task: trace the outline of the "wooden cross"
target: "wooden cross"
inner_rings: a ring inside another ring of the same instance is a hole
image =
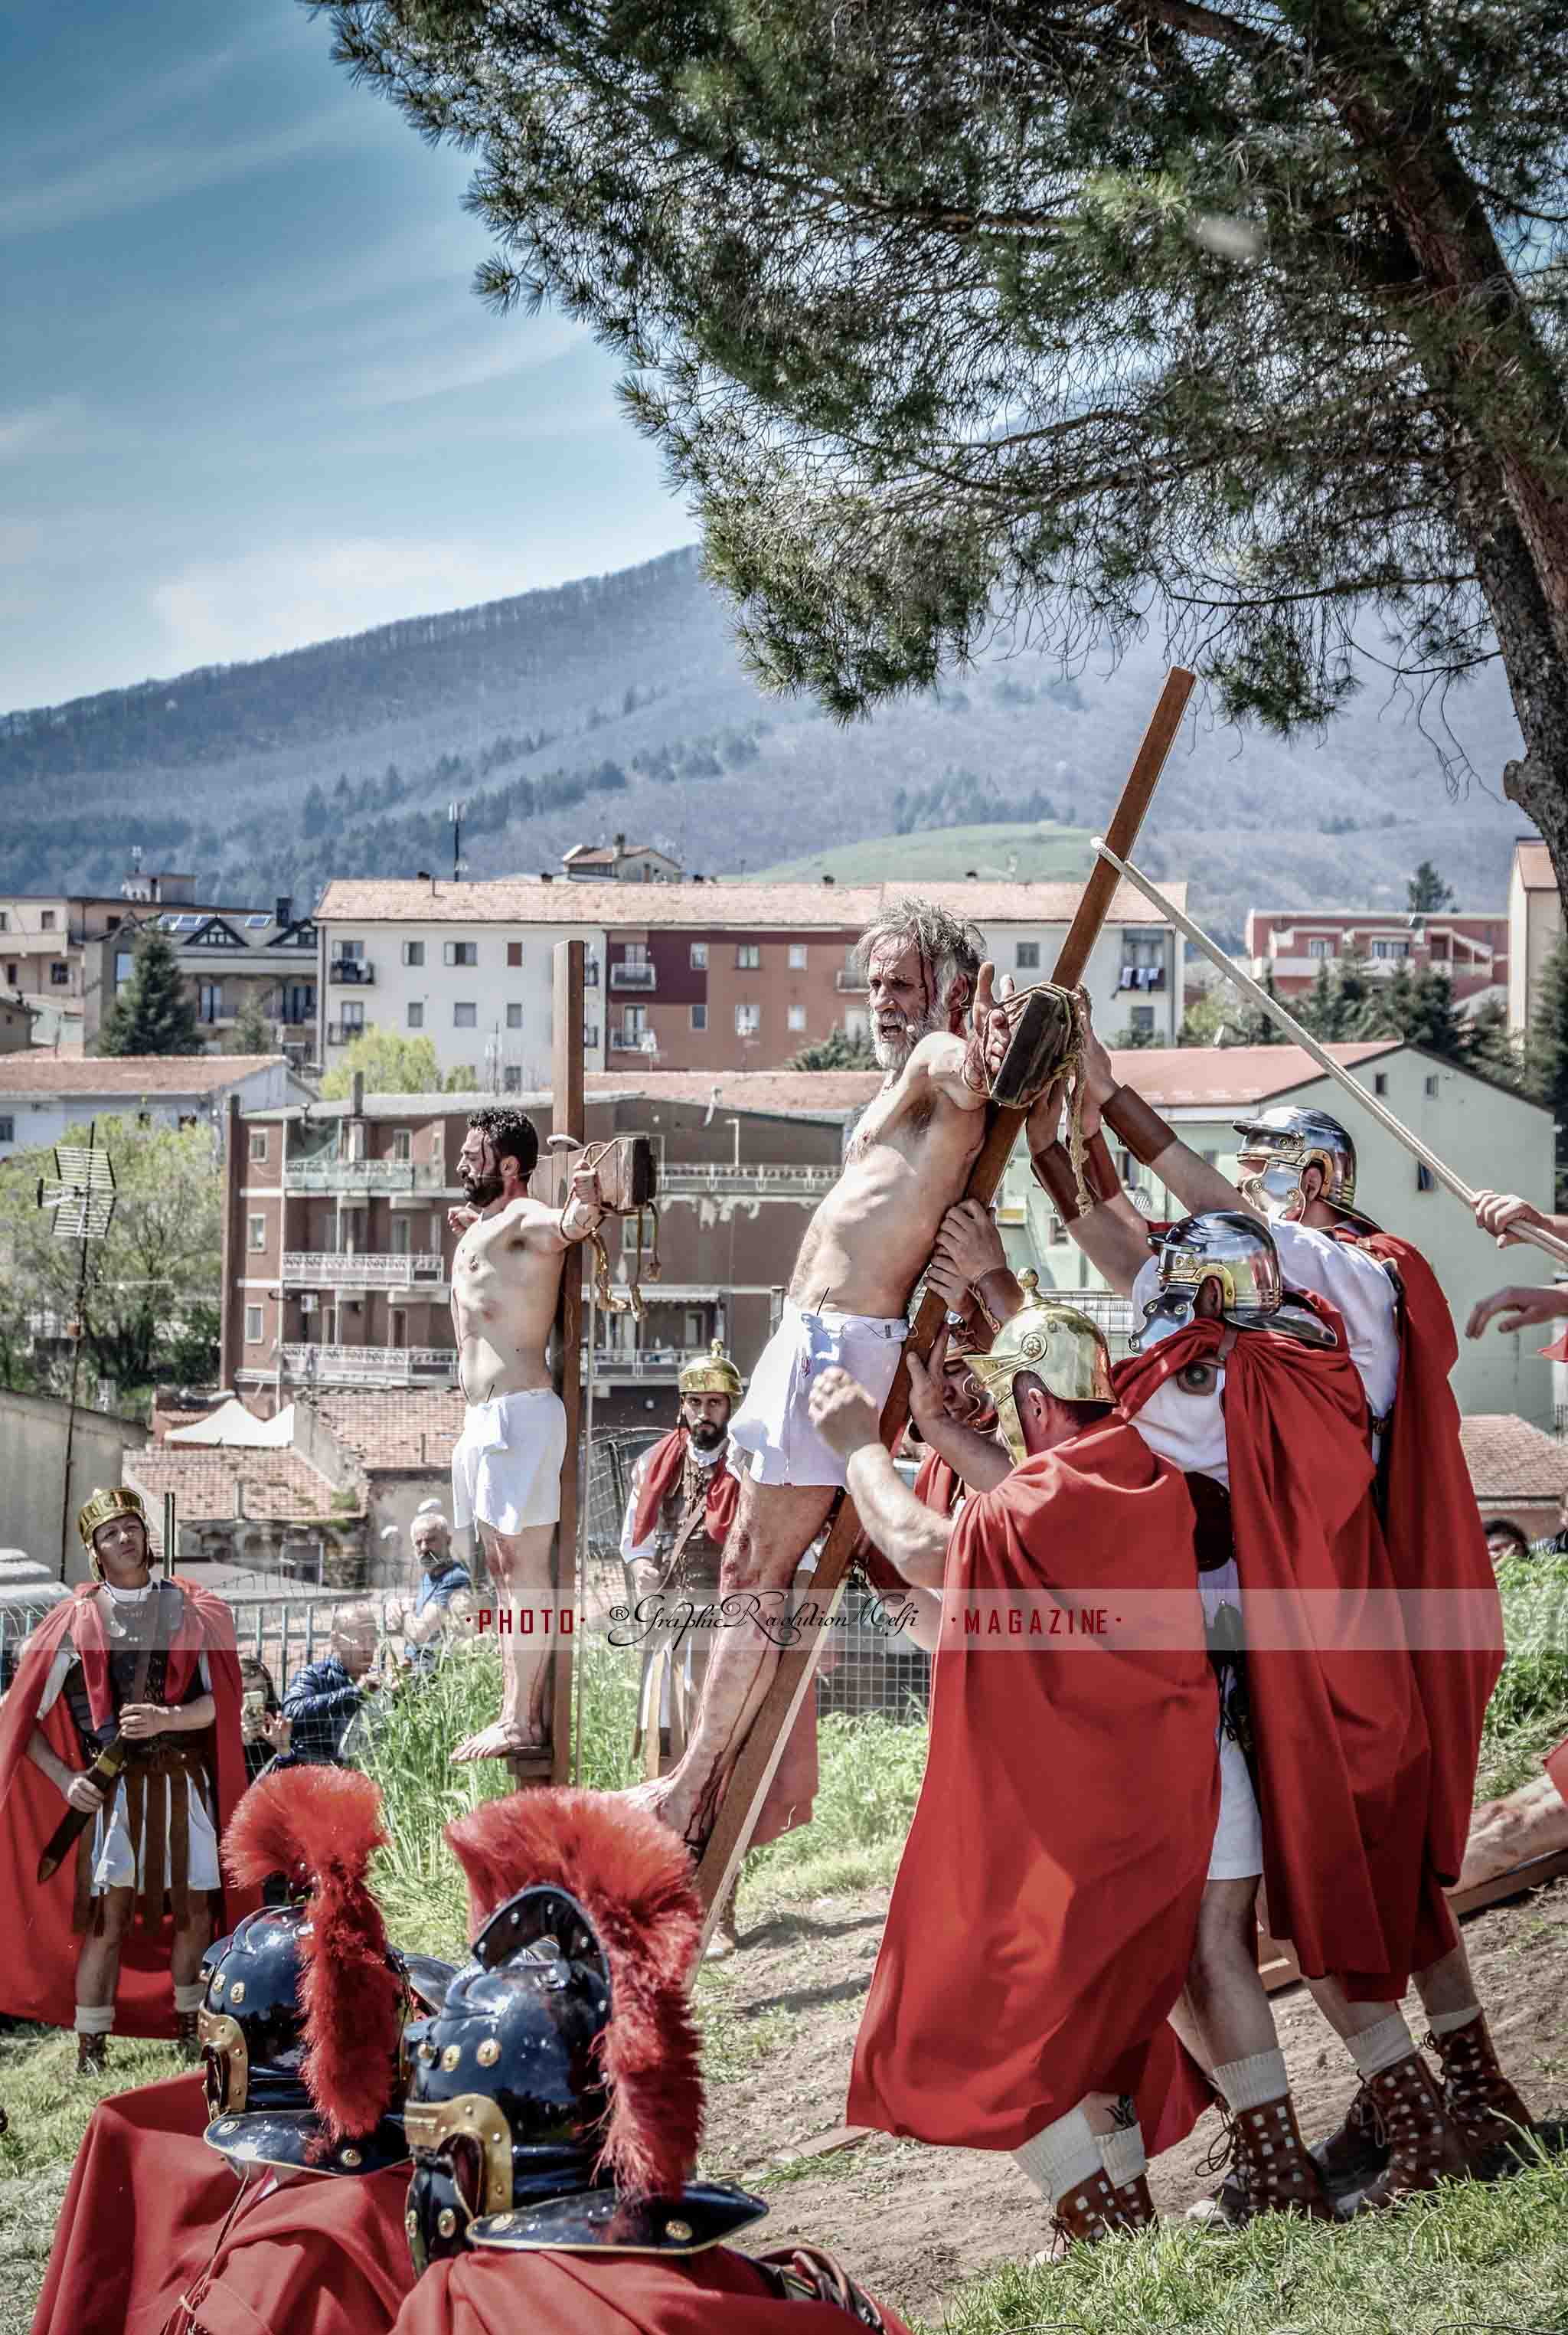
[[[696,1884],[707,1910],[704,1943],[746,1853],[762,1800],[777,1768],[787,1738],[808,1692],[828,1633],[821,1627],[805,1633],[803,1643],[785,1652],[736,1760],[699,1867]],[[1119,857],[1128,857],[1195,682],[1193,673],[1172,667],[1105,838]],[[1105,861],[1096,860],[1052,975],[1055,985],[1071,990],[1080,983],[1093,946],[1109,910],[1118,879]],[[963,1196],[989,1206],[1028,1111],[993,1102],[987,1107],[988,1129]],[[811,1582],[813,1603],[824,1613],[835,1610],[860,1525],[853,1504],[846,1495],[840,1503]],[[908,1362],[902,1358],[881,1418],[881,1440],[894,1449],[908,1419]],[[941,1296],[927,1289],[906,1347],[925,1358],[946,1311]]]

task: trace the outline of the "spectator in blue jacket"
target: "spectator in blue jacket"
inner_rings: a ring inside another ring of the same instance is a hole
[[[326,1655],[300,1668],[289,1681],[283,1701],[283,1716],[293,1724],[288,1751],[280,1754],[277,1764],[343,1764],[342,1745],[349,1727],[361,1710],[366,1694],[375,1691],[380,1682],[373,1671],[377,1647],[377,1627],[372,1608],[363,1603],[342,1607],[335,1616]]]

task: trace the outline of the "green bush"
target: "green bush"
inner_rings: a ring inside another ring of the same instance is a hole
[[[1498,1568],[1497,1580],[1503,1602],[1507,1657],[1486,1715],[1477,1794],[1487,1797],[1511,1790],[1536,1769],[1541,1755],[1568,1733],[1568,1554],[1510,1557]]]

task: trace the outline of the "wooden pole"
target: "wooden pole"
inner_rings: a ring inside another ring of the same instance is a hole
[[[784,1653],[736,1761],[697,1874],[697,1886],[707,1911],[705,1941],[745,1855],[764,1796],[776,1770],[790,1729],[813,1683],[816,1666],[828,1633],[820,1627]],[[1172,667],[1118,803],[1108,834],[1118,849],[1130,853],[1195,683],[1193,673]],[[1077,987],[1117,891],[1115,874],[1101,863],[1090,874],[1051,977],[1059,986]],[[992,1108],[985,1138],[972,1168],[964,1197],[990,1205],[1027,1113]],[[836,1612],[859,1525],[853,1503],[843,1497],[816,1569],[812,1599],[826,1614]],[[908,1418],[908,1361],[902,1357],[880,1420],[883,1445],[895,1448]],[[944,1316],[944,1300],[926,1291],[907,1345],[923,1358],[928,1353]]]
[[[560,1515],[552,1555],[551,1597],[559,1613],[563,1585],[576,1582],[581,1497],[583,1395],[580,1360],[583,1323],[583,1247],[566,1252],[555,1325],[557,1385],[566,1413],[566,1454],[561,1482]],[[552,1087],[552,1133],[581,1145],[586,1138],[584,1063],[585,943],[579,939],[557,943],[553,961]],[[573,1772],[572,1696],[575,1638],[557,1637],[553,1658],[550,1705],[550,1782],[569,1784]]]
[[[1094,848],[1113,876],[1123,877],[1163,911],[1176,926],[1329,1076],[1354,1097],[1382,1129],[1413,1154],[1443,1187],[1474,1211],[1476,1193],[1348,1070],[1333,1059],[1320,1041],[1292,1016],[1282,1003],[1231,960],[1205,933],[1163,896],[1108,838],[1096,838]],[[1513,1229],[1515,1239],[1533,1245],[1562,1263],[1568,1263],[1568,1242],[1543,1229],[1520,1225]]]

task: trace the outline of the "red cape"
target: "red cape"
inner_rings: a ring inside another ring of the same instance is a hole
[[[417,2283],[396,2320],[396,2335],[517,2335],[523,2328],[554,2335],[844,2335],[856,2323],[834,2304],[776,2299],[749,2258],[721,2245],[687,2256],[580,2252],[478,2250],[436,2263]],[[904,2321],[885,2304],[876,2305],[889,2335],[909,2335]]]
[[[640,1545],[653,1534],[663,1501],[679,1481],[686,1449],[686,1431],[682,1427],[669,1433],[650,1449],[643,1463],[642,1480],[633,1523],[634,1545]],[[722,1460],[711,1468],[706,1500],[706,1528],[710,1537],[721,1547],[734,1520],[740,1485]]]
[[[1568,1738],[1544,1756],[1543,1763],[1544,1771],[1564,1802],[1568,1804]]]
[[[1457,1359],[1457,1342],[1447,1300],[1427,1260],[1410,1243],[1384,1233],[1360,1237],[1346,1228],[1333,1236],[1394,1264],[1402,1288],[1399,1374],[1386,1458],[1388,1495],[1384,1533],[1394,1578],[1399,1591],[1447,1599],[1456,1632],[1466,1643],[1415,1644],[1410,1655],[1433,1751],[1427,1847],[1437,1875],[1447,1885],[1457,1880],[1466,1851],[1485,1711],[1501,1670],[1505,1650],[1501,1603],[1470,1474],[1461,1448],[1458,1409],[1448,1380]]]
[[[414,2283],[404,2224],[410,2169],[405,2165],[356,2177],[298,2176],[264,2193],[256,2177],[225,2228],[209,2227],[198,2261],[181,2291],[203,2335],[387,2335]],[[144,2335],[188,2335],[193,2319],[179,2308],[163,2322],[150,2321]]]
[[[25,1642],[12,1688],[0,1704],[0,2013],[69,2029],[74,2018],[74,1974],[82,1940],[71,1930],[75,1861],[73,1855],[42,1887],[34,1879],[40,1856],[66,1811],[62,1795],[25,1756],[55,1652],[68,1632],[81,1630],[92,1648],[96,1584],[82,1584],[70,1600],[56,1606]],[[202,1637],[179,1661],[189,1675],[201,1652],[207,1655],[217,1708],[214,1727],[204,1735],[182,1739],[204,1749],[216,1777],[219,1836],[247,1784],[240,1726],[242,1692],[232,1618],[221,1600],[176,1575]],[[175,2024],[169,1978],[171,1926],[167,1918],[160,1933],[150,1936],[136,1922],[123,1946],[115,2011],[115,2031],[127,2037],[173,2038]],[[63,1694],[40,1723],[53,1750],[73,1768],[84,1764],[76,1733]],[[224,1923],[228,1929],[260,1903],[259,1893],[224,1887]]]
[[[1267,1929],[1290,1940],[1306,1975],[1336,1975],[1352,2000],[1399,2000],[1411,1973],[1449,1949],[1457,1934],[1425,1855],[1432,1755],[1408,1651],[1388,1643],[1398,1624],[1391,1569],[1375,1510],[1364,1393],[1333,1308],[1315,1296],[1306,1301],[1341,1336],[1331,1351],[1261,1330],[1241,1333],[1226,1357],[1224,1395],[1235,1557],[1244,1593],[1270,1592],[1273,1642],[1248,1650],[1247,1663],[1263,1825]],[[1223,1325],[1198,1321],[1117,1366],[1113,1373],[1121,1404],[1131,1414],[1185,1362],[1217,1353]]]
[[[1124,1419],[1113,1419],[1018,1468],[992,1493],[969,1497],[949,1545],[944,1594],[949,1610],[934,1672],[929,1759],[856,2048],[846,2119],[936,2144],[1012,2150],[1094,2090],[1136,2094],[1148,2146],[1167,2146],[1187,2130],[1210,2098],[1165,2023],[1186,1975],[1217,1815],[1216,1694],[1203,1637],[1189,1499],[1183,1480]],[[1089,1601],[1124,1605],[1138,1633],[1008,1650],[963,1632],[965,1603],[1080,1606]],[[1152,1644],[1149,1594],[1190,1595],[1190,1613]]]

